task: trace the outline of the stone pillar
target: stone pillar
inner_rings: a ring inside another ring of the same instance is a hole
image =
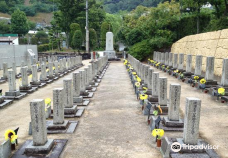
[[[37,68],[37,65],[32,65],[32,82],[38,82]]]
[[[158,95],[159,91],[158,93],[159,89],[158,85],[159,81],[159,73],[157,72],[153,72],[152,75],[152,95],[154,96],[158,96]]]
[[[40,80],[43,81],[47,80],[46,66],[47,65],[43,64],[41,66],[41,74],[40,78],[41,76]]]
[[[199,127],[200,118],[201,104],[201,100],[197,98],[193,98],[190,97],[186,98],[185,116],[184,123],[183,140],[185,144],[196,145],[198,143]]]
[[[153,56],[153,60],[156,61],[157,61],[157,55],[156,57],[157,53],[158,52],[154,51]]]
[[[88,76],[89,68],[87,67],[84,68],[85,72],[85,84],[87,87],[89,83],[88,80]]]
[[[28,67],[26,66],[27,67],[23,67],[21,68],[22,82],[22,87],[28,87],[28,74],[27,76]]]
[[[63,124],[64,122],[64,112],[63,97],[63,90],[64,92],[63,88],[55,88],[53,91],[53,124]]]
[[[81,86],[80,88],[81,81],[80,78],[80,73],[79,72],[75,72],[74,74],[73,72],[73,97],[79,97],[80,95],[80,90]]]
[[[191,72],[192,70],[192,55],[187,55],[186,66],[186,72]]]
[[[64,94],[64,98],[63,96],[64,103],[64,107],[67,108],[72,108],[73,106],[73,99],[72,84],[72,79],[65,79],[63,80]]]
[[[46,125],[45,110],[45,104],[43,99],[35,99],[30,102],[30,107],[31,121],[32,127],[33,145],[36,146],[43,146],[47,141],[47,129]]]
[[[148,89],[150,89],[151,91],[152,87],[152,77],[154,70],[151,68],[150,67],[148,74],[149,77],[148,78],[149,82],[148,80]]]
[[[202,70],[202,56],[201,55],[197,55],[196,58],[195,71],[194,75],[195,74],[197,76],[201,76]]]
[[[207,57],[206,66],[206,72],[205,77],[206,81],[214,80],[214,57]]]
[[[53,70],[53,63],[51,62],[49,62],[49,78],[53,78],[54,77]]]
[[[178,68],[178,54],[173,54],[173,68],[176,69]]]
[[[13,62],[12,65],[12,69],[15,73],[15,76],[17,76],[17,67],[15,62]]]
[[[85,92],[86,87],[85,86],[85,71],[83,70],[78,71],[80,72],[80,79],[81,83],[80,81],[81,85],[80,83],[81,89],[80,87],[81,91],[81,92]]]
[[[8,72],[9,76],[8,74],[9,89],[9,93],[10,92],[16,91],[16,87],[15,74],[13,70],[9,70]]]
[[[59,64],[58,61],[56,61],[54,62],[55,70],[55,75],[58,75],[59,71],[59,66],[58,68]]]
[[[167,65],[172,66],[173,64],[173,53],[169,53],[169,64]]]
[[[28,71],[31,71],[32,66],[30,58],[28,58],[27,62],[28,62],[27,66],[28,64]]]
[[[88,65],[89,70],[88,79],[90,83],[92,80],[92,65]]]
[[[227,59],[223,59],[223,65],[222,72],[221,85],[227,87],[228,85],[228,59],[226,58]]]
[[[165,64],[165,53],[161,53],[161,64]]]
[[[3,79],[7,79],[8,77],[8,64],[4,62],[3,65]]]
[[[172,121],[179,121],[179,112],[180,102],[181,86],[180,84],[171,83],[170,85],[169,98],[169,104],[168,119]]]
[[[180,53],[182,54],[179,54],[179,61],[178,68],[179,70],[183,70],[184,62],[184,54]]]
[[[169,53],[167,51],[165,54],[165,65],[168,65],[169,63]]]
[[[161,105],[167,105],[167,78],[165,77],[161,77],[159,78],[158,87],[158,97],[159,105],[163,106]]]

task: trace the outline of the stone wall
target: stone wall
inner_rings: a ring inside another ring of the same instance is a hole
[[[23,62],[27,63],[27,61],[30,56],[27,50],[30,49],[32,49],[35,54],[36,60],[38,56],[37,45],[0,45],[0,69],[2,69],[3,62],[7,62],[9,69],[12,65],[12,62],[16,62],[16,66],[20,66],[22,61],[25,61]]]
[[[205,73],[206,63],[206,57],[209,56],[214,56],[215,58],[215,75],[220,76],[221,76],[222,72],[222,66],[223,60],[224,58],[228,58],[228,29],[224,29],[226,30],[223,30],[212,32],[205,33],[188,36],[185,37],[181,39],[172,45],[171,53],[177,53],[192,54],[193,56],[193,61],[192,65],[194,69],[195,67],[195,56],[198,55],[202,55],[203,57],[203,62],[202,69]],[[184,65],[186,62],[186,54],[185,57],[185,61]]]

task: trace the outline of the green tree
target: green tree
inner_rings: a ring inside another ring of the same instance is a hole
[[[76,30],[73,37],[71,45],[72,45],[73,49],[77,49],[80,50],[82,43],[82,32],[80,30]]]
[[[42,31],[38,31],[35,36],[37,38],[38,38],[39,41],[41,38],[47,38],[48,36],[49,35],[45,33],[47,32]]]
[[[15,10],[11,17],[11,32],[16,34],[23,35],[27,33],[28,33],[29,29],[28,21],[26,16],[24,12],[23,12],[18,9],[16,10]]]
[[[10,29],[10,25],[8,24],[8,20],[3,20],[1,21],[0,22],[0,34],[4,34],[11,33]]]
[[[72,23],[70,26],[70,38],[69,36],[70,40],[69,38],[70,44],[70,46],[73,47],[72,44],[72,40],[75,33],[75,31],[80,30],[81,32],[81,28],[79,24],[77,23]]]
[[[8,11],[8,7],[5,1],[0,1],[0,12],[7,13]]]
[[[95,30],[93,29],[89,29],[90,34],[89,35],[89,42],[91,50],[92,50],[97,47],[97,34]]]

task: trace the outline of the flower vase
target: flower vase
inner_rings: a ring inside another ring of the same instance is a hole
[[[157,147],[161,147],[161,139],[157,139]]]

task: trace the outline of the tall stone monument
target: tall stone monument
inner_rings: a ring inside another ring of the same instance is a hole
[[[116,52],[114,51],[113,42],[113,36],[114,36],[112,32],[107,32],[106,35],[106,49],[104,54],[109,57],[107,58],[110,59],[117,57],[116,56]]]

